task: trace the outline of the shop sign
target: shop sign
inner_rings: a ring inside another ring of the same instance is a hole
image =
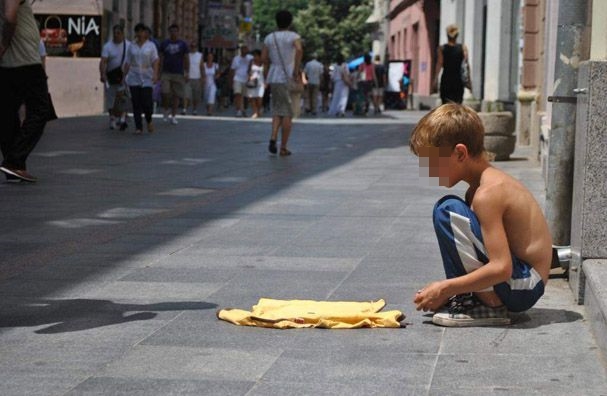
[[[101,57],[102,37],[101,33],[102,17],[99,15],[68,15],[46,14],[38,14],[34,16],[38,22],[40,29],[40,37],[45,46],[48,56],[79,57]]]

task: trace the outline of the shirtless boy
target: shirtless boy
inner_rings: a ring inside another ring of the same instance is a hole
[[[414,301],[418,310],[435,311],[432,321],[437,325],[458,327],[468,326],[505,325],[511,323],[507,311],[520,312],[531,308],[543,294],[551,266],[552,243],[548,228],[540,207],[530,192],[517,180],[492,166],[487,160],[483,145],[484,128],[477,114],[470,108],[455,104],[445,104],[435,109],[420,120],[410,137],[410,148],[419,158],[420,166],[428,168],[429,177],[437,177],[441,186],[450,187],[464,180],[469,186],[464,200],[451,194],[439,200],[434,208],[433,221],[447,279],[430,283],[415,294]]]

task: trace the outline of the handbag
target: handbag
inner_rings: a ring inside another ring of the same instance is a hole
[[[123,51],[122,58],[120,64],[120,66],[111,70],[107,71],[106,74],[107,80],[110,85],[114,85],[119,84],[122,82],[123,78],[123,71],[122,66],[124,62],[126,50],[126,40],[124,40],[123,43]]]
[[[468,62],[466,58],[463,58],[462,62],[460,66],[460,76],[463,86],[471,90],[472,88],[471,83],[469,66]]]
[[[247,88],[253,89],[258,87],[258,78],[254,78],[247,81],[245,85],[246,85]]]
[[[286,67],[279,48],[276,37],[276,33],[274,33],[273,36],[276,47],[283,70],[288,79],[287,83],[288,89],[291,94],[302,94],[304,91],[304,87],[302,82],[295,80],[291,75],[290,77]]]

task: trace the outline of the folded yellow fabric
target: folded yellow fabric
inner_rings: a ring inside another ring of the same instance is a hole
[[[395,328],[400,327],[400,323],[406,316],[400,311],[396,310],[381,312],[386,302],[382,299],[372,302],[341,302],[302,300],[280,300],[265,298],[261,298],[251,311],[236,309],[222,309],[217,311],[217,318],[237,325],[284,329],[293,328],[318,328],[335,329],[372,328]]]

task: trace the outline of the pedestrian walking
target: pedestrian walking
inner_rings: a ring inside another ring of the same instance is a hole
[[[367,114],[370,107],[371,97],[375,79],[375,68],[370,55],[365,53],[363,63],[359,66],[358,70],[359,74],[358,85],[361,95],[364,99],[364,114]]]
[[[348,100],[350,87],[352,82],[349,70],[344,57],[342,54],[337,54],[336,59],[336,64],[334,65],[334,69],[331,76],[331,80],[333,84],[333,90],[331,103],[328,114],[333,116],[344,117]]]
[[[124,28],[120,25],[115,25],[112,30],[114,36],[103,47],[99,66],[100,76],[100,81],[104,84],[106,101],[105,106],[109,114],[109,127],[111,130],[119,128],[124,131],[127,127],[125,108],[119,108],[122,102],[120,98],[117,102],[117,95],[123,95],[125,90],[123,68],[130,43],[129,41],[125,39]]]
[[[459,32],[458,26],[451,24],[446,29],[448,42],[437,49],[437,61],[435,74],[433,82],[433,89],[436,90],[438,80],[438,76],[442,68],[442,73],[440,83],[440,96],[443,104],[451,102],[462,104],[463,99],[464,87],[471,87],[469,78],[468,59],[468,48],[463,44],[457,44],[456,42]],[[466,74],[468,77],[461,75]]]
[[[375,76],[373,84],[372,94],[372,98],[374,107],[374,114],[380,114],[382,110],[383,102],[384,90],[387,83],[387,75],[385,66],[381,63],[381,59],[379,55],[376,55],[374,59],[374,72]]]
[[[324,71],[324,66],[318,61],[316,53],[313,53],[310,61],[306,63],[304,70],[307,80],[306,90],[307,104],[306,113],[310,113],[313,115],[317,115],[318,105],[318,99],[322,75]]]
[[[273,154],[277,153],[277,141],[279,129],[281,131],[280,156],[287,156],[292,154],[287,147],[292,127],[293,112],[290,86],[301,84],[301,61],[303,53],[300,36],[296,33],[289,30],[293,17],[289,11],[281,10],[276,13],[277,30],[266,37],[262,51],[262,57],[264,68],[264,76],[271,88],[272,126],[272,131],[268,149]]]
[[[176,116],[180,101],[184,99],[185,89],[185,85],[189,77],[189,49],[187,43],[179,38],[179,26],[173,23],[169,28],[169,38],[163,41],[160,45],[160,57],[162,68],[162,72],[161,76],[164,107],[164,113],[163,122],[169,122],[174,125],[178,124]]]
[[[236,117],[245,117],[244,104],[244,97],[247,93],[247,89],[246,84],[249,79],[249,67],[253,57],[252,55],[248,53],[248,48],[245,44],[240,47],[239,54],[233,58],[230,71],[230,79],[233,85],[234,102],[236,107]]]
[[[159,70],[159,57],[156,46],[149,38],[151,32],[150,28],[139,22],[135,27],[136,40],[129,48],[125,65],[126,82],[130,91],[133,110],[133,115],[135,123],[135,134],[141,134],[143,129],[142,120],[142,113],[144,114],[147,124],[147,129],[149,133],[154,132],[154,127],[152,122],[153,106],[153,87],[158,80]]]
[[[204,100],[206,105],[207,115],[212,116],[217,95],[217,79],[219,78],[220,72],[218,64],[214,62],[214,57],[213,53],[207,53],[206,60],[203,66],[204,72],[203,76],[204,78]]]
[[[265,90],[265,81],[263,75],[263,65],[261,61],[261,50],[254,50],[252,53],[253,59],[250,65],[249,74],[249,81],[247,82],[248,94],[253,112],[252,118],[257,118],[261,116],[263,108],[262,107],[262,102]]]
[[[193,42],[190,43],[189,64],[189,79],[185,86],[184,106],[182,110],[182,114],[185,115],[190,104],[192,105],[192,114],[197,115],[198,104],[202,98],[202,84],[203,68],[202,53],[198,49],[197,43]]]
[[[333,88],[332,86],[330,65],[329,63],[323,65],[323,72],[321,76],[319,89],[321,94],[322,103],[321,104],[321,112],[328,112],[329,108],[329,98]]]
[[[218,110],[224,109],[228,109],[230,107],[232,99],[232,90],[231,67],[231,62],[224,58],[221,62],[219,68],[219,75],[216,79],[217,91],[218,98],[217,99],[218,102],[217,107]]]
[[[4,7],[0,11],[0,18],[3,22],[2,37],[0,41],[0,115],[3,125],[0,131],[0,148],[4,157],[0,169],[6,176],[7,180],[12,182],[21,181],[34,182],[38,179],[27,171],[26,160],[42,136],[46,124],[52,117],[52,107],[48,91],[47,78],[39,51],[40,33],[29,1],[3,0]],[[19,118],[19,108],[24,103],[27,110],[23,123]]]

